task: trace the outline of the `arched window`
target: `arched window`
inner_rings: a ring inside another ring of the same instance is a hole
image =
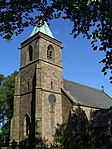
[[[24,134],[25,138],[27,136],[29,136],[30,126],[30,117],[27,113],[24,118]]]
[[[54,61],[54,49],[52,45],[49,45],[47,51],[47,59],[50,60]]]
[[[28,49],[29,49],[29,61],[32,61],[33,49],[31,45],[30,45]]]

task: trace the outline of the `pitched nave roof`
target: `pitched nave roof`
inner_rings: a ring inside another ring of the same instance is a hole
[[[112,107],[112,98],[107,95],[107,94],[100,90],[90,87],[77,83],[71,81],[65,80],[64,81],[64,88],[71,97],[72,95],[72,100],[78,104],[91,107],[100,108],[106,109]]]

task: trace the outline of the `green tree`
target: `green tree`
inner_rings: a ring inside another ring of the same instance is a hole
[[[50,148],[51,149],[64,149],[65,148],[63,143],[64,139],[63,130],[64,132],[64,125],[57,124],[57,126],[54,136],[54,141]]]
[[[8,144],[10,132],[10,120],[12,116],[13,112],[13,102],[14,96],[15,80],[15,76],[19,73],[16,71],[9,76],[5,77],[4,75],[0,74],[0,128],[2,131],[2,136],[4,139],[4,143]]]
[[[4,89],[3,85],[4,87],[4,83],[6,79],[4,76],[5,75],[0,74],[0,126],[4,125],[5,117],[4,112],[5,114],[5,111],[6,103],[4,99],[5,99]]]
[[[73,27],[71,33],[75,39],[79,34],[83,34],[83,38],[91,39],[91,43],[93,50],[95,50],[99,49],[99,50],[104,52],[105,56],[100,62],[104,64],[102,71],[105,76],[107,73],[109,69],[112,73],[112,1],[110,0],[25,0],[24,2],[21,0],[0,0],[0,36],[10,40],[13,34],[17,35],[21,33],[24,29],[24,28],[30,26],[28,25],[33,25],[38,22],[39,22],[40,19],[48,22],[50,20],[58,18],[62,18],[65,20],[70,20],[73,25]],[[109,77],[111,84],[112,82],[112,76]],[[99,44],[100,41],[100,46]]]

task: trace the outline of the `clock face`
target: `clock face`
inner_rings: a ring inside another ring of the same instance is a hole
[[[54,94],[50,94],[48,98],[49,101],[51,106],[54,106],[56,102],[56,98]]]

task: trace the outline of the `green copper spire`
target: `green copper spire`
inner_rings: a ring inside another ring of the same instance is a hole
[[[44,22],[44,25],[40,27],[39,27],[36,25],[33,30],[30,36],[30,37],[34,35],[39,32],[41,32],[53,38],[54,38],[54,37],[48,26],[46,22]]]

